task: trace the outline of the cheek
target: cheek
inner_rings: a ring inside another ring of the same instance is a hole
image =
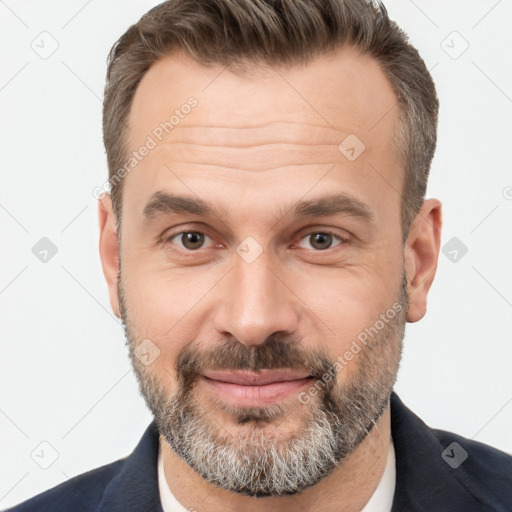
[[[162,357],[155,361],[157,367],[163,371],[162,366],[174,375],[174,363],[179,355],[187,345],[198,339],[201,330],[208,320],[208,307],[212,307],[212,300],[215,296],[215,285],[220,282],[222,275],[214,271],[206,273],[204,267],[165,270],[157,269],[137,269],[134,264],[128,265],[123,270],[123,280],[130,324],[138,342],[148,337],[159,348]]]
[[[161,273],[139,273],[127,268],[123,280],[128,319],[135,344],[138,345],[142,340],[149,339],[160,351],[159,356],[148,370],[155,372],[159,375],[174,375],[174,365],[177,358],[188,342],[195,339],[194,322],[191,322],[193,307],[198,301],[200,290],[191,291],[179,280],[174,280],[169,276],[165,276]]]
[[[370,266],[359,266],[355,268],[331,269],[327,272],[308,273],[307,279],[301,282],[301,290],[297,295],[305,298],[304,302],[309,312],[308,316],[311,321],[310,334],[313,340],[320,339],[331,358],[335,359],[350,349],[353,341],[358,339],[360,335],[364,337],[365,330],[372,328],[397,300],[401,278],[400,270],[383,274]],[[313,281],[316,286],[310,286]]]

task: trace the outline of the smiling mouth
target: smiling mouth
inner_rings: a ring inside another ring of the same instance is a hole
[[[255,407],[275,404],[289,397],[297,394],[304,388],[311,385],[314,378],[306,373],[289,370],[264,370],[260,372],[236,371],[216,371],[206,372],[199,377],[210,391],[225,401],[241,407]]]

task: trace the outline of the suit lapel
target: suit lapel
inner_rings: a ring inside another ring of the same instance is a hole
[[[122,470],[111,482],[105,491],[99,510],[111,512],[163,512],[161,505],[158,484],[157,463],[159,436],[155,422],[152,422],[146,430],[134,451],[126,460]]]

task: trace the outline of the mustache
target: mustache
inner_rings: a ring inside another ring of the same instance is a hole
[[[178,379],[184,387],[190,386],[197,376],[207,371],[222,371],[245,370],[255,372],[266,370],[289,369],[306,372],[309,376],[319,378],[334,367],[334,361],[321,349],[313,351],[307,351],[302,348],[298,340],[292,340],[272,335],[259,345],[247,346],[235,340],[228,340],[216,347],[208,350],[200,349],[196,344],[190,344],[181,352],[176,361],[175,370]]]

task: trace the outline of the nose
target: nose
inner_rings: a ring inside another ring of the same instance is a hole
[[[278,265],[270,266],[269,259],[262,254],[254,261],[249,263],[236,255],[234,267],[223,284],[222,297],[214,316],[214,328],[223,336],[231,336],[241,343],[247,346],[262,344],[270,335],[281,334],[289,335],[296,332],[300,316],[300,301],[289,287],[284,277],[279,274]]]

